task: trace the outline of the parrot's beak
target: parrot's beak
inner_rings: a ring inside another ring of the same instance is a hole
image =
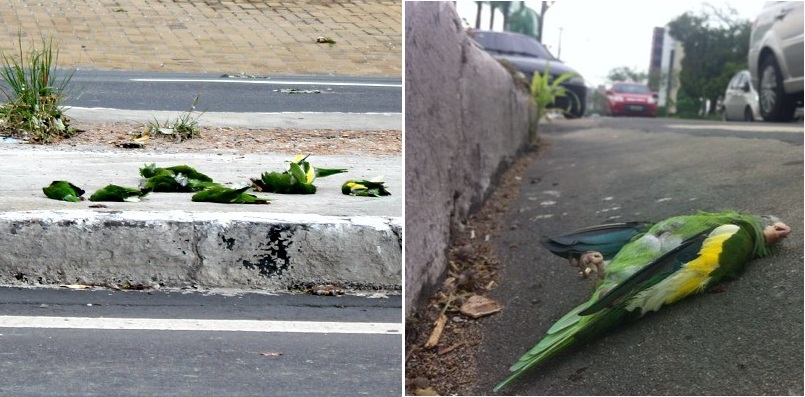
[[[787,225],[781,222],[775,222],[775,223],[766,227],[763,232],[767,245],[771,246],[777,242],[781,239],[786,237],[791,232],[791,228]]]

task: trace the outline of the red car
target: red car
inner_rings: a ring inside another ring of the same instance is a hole
[[[606,91],[608,108],[610,116],[627,115],[635,115],[652,117],[656,117],[656,110],[657,94],[651,91],[646,85],[634,83],[614,83],[612,87]]]

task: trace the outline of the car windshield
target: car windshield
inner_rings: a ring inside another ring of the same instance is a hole
[[[621,84],[614,87],[614,92],[625,93],[646,94],[650,94],[651,92],[647,86],[634,84]]]
[[[528,37],[511,34],[502,34],[495,32],[476,32],[474,36],[475,40],[484,47],[485,50],[503,54],[520,55],[549,59],[555,59],[555,57],[536,40]]]

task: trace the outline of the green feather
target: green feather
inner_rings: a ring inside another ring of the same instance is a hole
[[[232,204],[265,204],[270,203],[268,199],[261,198],[245,192],[252,187],[248,186],[238,189],[233,189],[220,186],[214,186],[196,193],[190,199],[195,202],[208,202]]]
[[[149,191],[140,189],[120,186],[118,185],[110,184],[98,190],[90,196],[89,200],[95,202],[101,201],[118,202],[129,201],[133,202],[140,201],[140,198],[146,195]]]

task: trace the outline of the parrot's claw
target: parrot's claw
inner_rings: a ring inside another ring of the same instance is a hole
[[[588,251],[578,257],[573,257],[569,258],[569,263],[571,266],[579,268],[579,273],[582,278],[588,278],[593,272],[597,273],[598,279],[603,279],[604,273],[604,259],[602,253],[595,251]]]

